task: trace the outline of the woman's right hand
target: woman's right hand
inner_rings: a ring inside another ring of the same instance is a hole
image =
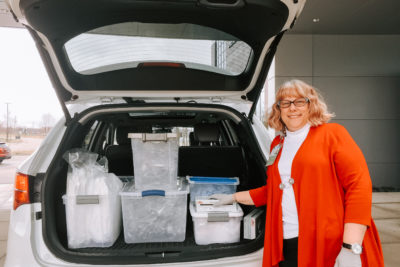
[[[235,197],[234,199],[234,194],[214,194],[210,196],[209,195],[209,199],[213,199],[218,200],[217,202],[213,204],[215,206],[230,205],[236,202]]]
[[[339,254],[336,259],[336,261],[334,267],[362,267],[360,255],[357,255],[352,252],[348,249],[344,248],[342,248]]]

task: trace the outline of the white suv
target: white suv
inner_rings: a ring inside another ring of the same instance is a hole
[[[127,133],[157,133],[180,132],[177,176],[191,175],[221,177],[239,177],[238,190],[246,190],[260,186],[266,183],[265,166],[270,139],[262,123],[253,115],[277,46],[284,32],[293,26],[304,5],[306,0],[156,0],[106,1],[90,0],[81,1],[61,0],[5,0],[17,20],[26,26],[34,39],[66,117],[55,126],[35,153],[19,167],[16,177],[14,207],[11,214],[5,266],[132,266],[145,265],[170,266],[261,266],[264,235],[262,229],[254,239],[244,239],[241,232],[239,242],[196,245],[193,226],[188,212],[185,240],[181,242],[162,242],[129,244],[124,241],[123,232],[111,247],[69,248],[65,207],[62,197],[66,192],[68,163],[62,158],[66,151],[77,148],[96,153],[109,161],[109,171],[120,177],[133,175],[132,151],[127,138]],[[254,209],[249,206],[241,206],[245,216]]]

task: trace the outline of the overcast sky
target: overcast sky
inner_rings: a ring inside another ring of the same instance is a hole
[[[32,126],[33,124],[38,127],[44,113],[50,113],[58,120],[62,115],[62,111],[48,76],[36,48],[33,40],[26,29],[7,28],[0,27],[0,122],[5,122],[6,112],[6,103],[9,102],[9,111],[13,119],[15,115],[17,119],[17,125]]]

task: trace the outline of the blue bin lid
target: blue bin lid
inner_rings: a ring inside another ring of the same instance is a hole
[[[233,185],[238,185],[239,183],[239,179],[236,177],[210,177],[196,176],[187,177],[190,184],[214,184]]]

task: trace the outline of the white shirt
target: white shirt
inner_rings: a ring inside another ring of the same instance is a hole
[[[278,165],[279,172],[281,177],[281,182],[284,184],[282,200],[282,209],[283,231],[283,238],[286,239],[298,237],[298,216],[294,192],[292,186],[289,182],[291,175],[292,162],[297,152],[301,145],[304,141],[310,129],[310,125],[306,124],[304,127],[294,132],[288,131],[283,144],[281,156]],[[296,183],[296,180],[293,181]]]

